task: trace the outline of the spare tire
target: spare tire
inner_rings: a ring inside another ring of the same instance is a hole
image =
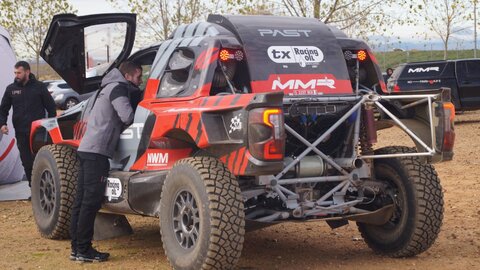
[[[70,237],[69,232],[71,213],[76,192],[76,184],[79,168],[79,162],[77,158],[75,149],[64,145],[47,145],[42,147],[36,156],[33,167],[32,174],[31,190],[32,192],[31,199],[34,217],[39,231],[43,237],[51,239],[66,239]]]

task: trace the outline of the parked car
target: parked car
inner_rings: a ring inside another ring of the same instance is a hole
[[[425,92],[442,87],[446,87],[451,89],[451,99],[455,106],[456,110],[471,110],[480,108],[480,59],[463,59],[459,60],[448,60],[405,63],[396,68],[387,84],[387,88],[390,93],[399,92]]]
[[[89,98],[93,93],[93,92],[86,93],[81,95],[74,91],[65,81],[61,80],[48,80],[43,82],[46,84],[48,90],[52,96],[56,104],[58,109],[68,109],[76,105],[80,102]]]

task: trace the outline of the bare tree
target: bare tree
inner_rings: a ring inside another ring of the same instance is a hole
[[[268,0],[227,0],[224,2],[218,0],[217,5],[213,12],[218,12],[230,14],[255,15],[271,15],[279,13],[280,8],[278,3],[274,1]],[[219,8],[220,4],[223,8]]]
[[[281,0],[287,14],[292,16],[317,18],[325,23],[334,25],[351,35],[367,39],[372,34],[385,32],[387,28],[386,25],[391,25],[395,20],[398,24],[399,20],[394,14],[390,14],[385,10],[392,5],[389,1],[379,0],[366,1],[364,0]],[[396,5],[404,1],[396,1]]]
[[[136,13],[138,22],[137,41],[142,45],[153,42],[167,39],[169,35],[174,29],[174,28],[183,23],[190,23],[199,19],[206,13],[207,9],[206,2],[201,0],[125,0],[121,1],[115,0],[109,0],[113,5],[121,9],[127,4],[127,11]]]
[[[412,14],[415,14],[415,23],[423,23],[442,40],[444,48],[444,59],[447,59],[449,42],[453,35],[466,29],[464,25],[467,14],[465,3],[463,0],[422,0],[420,5],[411,5]]]
[[[17,53],[20,52],[28,57],[34,56],[36,60],[36,74],[39,75],[39,63],[40,51],[47,31],[53,15],[60,13],[74,12],[73,7],[69,4],[67,0],[45,0],[41,1],[21,0],[2,0],[0,3],[0,24],[4,26],[9,31],[12,36],[12,42]]]

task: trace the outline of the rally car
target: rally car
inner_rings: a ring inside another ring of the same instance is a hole
[[[126,25],[123,49],[109,69],[127,59],[140,63],[149,77],[135,113],[134,123],[123,131],[111,167],[102,213],[134,214],[159,218],[162,241],[168,260],[175,269],[221,269],[234,267],[240,257],[246,229],[255,229],[284,222],[324,220],[333,228],[355,221],[367,244],[377,252],[395,257],[413,256],[430,248],[439,233],[443,215],[443,197],[439,179],[431,163],[449,160],[453,157],[454,130],[453,125],[454,109],[446,89],[429,94],[413,96],[385,95],[385,85],[373,54],[364,42],[350,39],[340,32],[314,19],[270,16],[234,16],[210,15],[206,21],[179,26],[168,39],[130,55],[135,35],[135,14],[107,14],[83,16],[65,14],[54,17],[40,54],[76,92],[83,93],[98,90],[101,76],[85,78],[84,28],[95,25],[121,23]],[[83,135],[96,95],[66,111],[56,118],[39,120],[32,124],[32,150],[36,153],[32,185],[32,204],[36,223],[42,236],[54,239],[67,238],[78,167],[75,151]],[[377,130],[397,125],[405,131],[418,147],[393,146],[376,149]],[[389,117],[377,117],[379,111]]]

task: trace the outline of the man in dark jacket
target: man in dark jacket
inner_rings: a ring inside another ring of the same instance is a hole
[[[9,130],[7,126],[7,120],[10,108],[13,107],[13,113],[12,120],[15,131],[15,135],[21,159],[29,185],[31,187],[31,178],[33,162],[33,156],[31,152],[29,136],[32,122],[46,117],[46,111],[49,117],[56,117],[56,108],[55,103],[44,84],[36,80],[34,75],[30,71],[30,65],[24,61],[20,61],[15,64],[15,81],[7,87],[0,105],[0,131],[4,134],[8,134]]]
[[[78,149],[78,154],[80,161],[80,168],[77,185],[77,193],[72,212],[70,232],[72,249],[70,259],[84,262],[105,261],[109,258],[109,254],[98,251],[92,247],[92,241],[94,230],[94,221],[103,201],[109,170],[109,159],[113,156],[122,130],[133,122],[134,113],[130,101],[130,93],[136,90],[141,83],[142,67],[132,62],[123,62],[118,69],[113,69],[103,78],[100,91],[87,122],[87,129]]]

